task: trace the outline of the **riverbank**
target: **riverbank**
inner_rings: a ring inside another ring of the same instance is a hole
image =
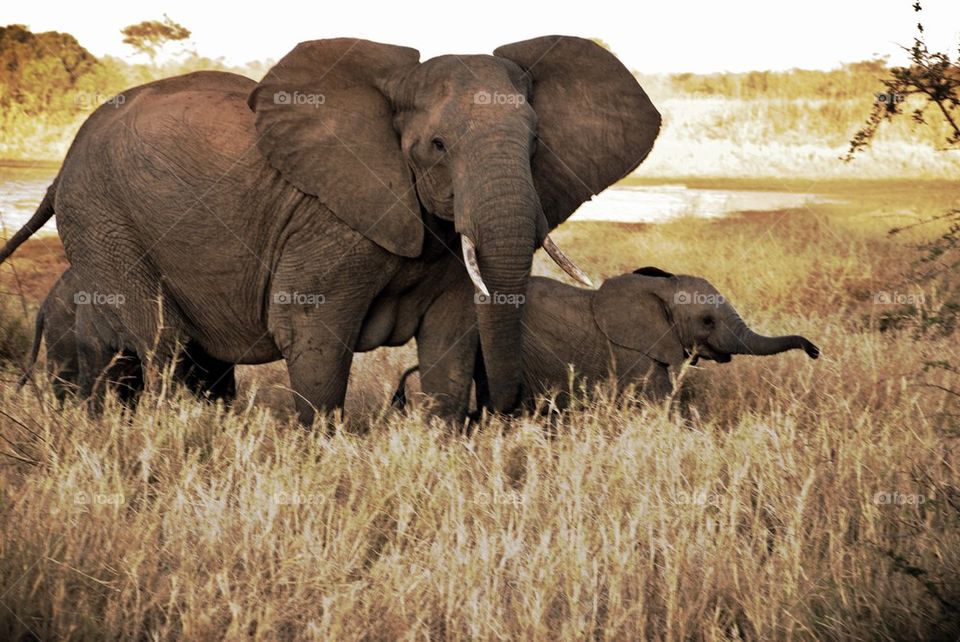
[[[662,129],[652,152],[640,167],[638,176],[662,179],[679,176],[710,178],[857,179],[952,179],[960,174],[960,150],[940,150],[946,135],[940,126],[918,127],[907,117],[882,125],[873,144],[848,163],[841,160],[847,151],[850,139],[863,124],[875,99],[868,91],[857,98],[838,101],[819,98],[758,98],[746,99],[677,93],[667,80],[660,80],[648,90],[663,117]],[[89,113],[82,113],[66,123],[53,124],[40,116],[35,126],[22,122],[0,142],[0,165],[20,164],[35,166],[39,157],[45,167],[56,167],[66,153],[75,134]]]

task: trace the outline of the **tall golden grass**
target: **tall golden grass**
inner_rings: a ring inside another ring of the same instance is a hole
[[[245,370],[239,400],[231,409],[199,403],[174,392],[148,395],[132,415],[111,406],[102,419],[93,420],[76,404],[57,411],[43,382],[37,391],[0,387],[0,433],[6,454],[0,472],[0,638],[275,639],[954,639],[960,630],[960,477],[953,397],[937,388],[956,386],[949,371],[923,369],[926,360],[958,358],[953,337],[922,331],[921,315],[941,304],[937,287],[914,288],[902,279],[918,239],[887,238],[886,227],[939,208],[954,195],[881,185],[835,188],[844,202],[716,220],[685,219],[655,226],[584,224],[563,226],[559,240],[598,277],[649,265],[708,277],[760,331],[804,333],[824,349],[816,363],[797,353],[688,370],[678,399],[665,406],[624,406],[602,391],[560,418],[490,419],[472,438],[461,437],[414,409],[407,417],[386,411],[384,394],[413,351],[380,352],[360,360],[347,421],[302,430],[263,391],[277,381],[275,371]],[[916,294],[914,307],[889,305]]]

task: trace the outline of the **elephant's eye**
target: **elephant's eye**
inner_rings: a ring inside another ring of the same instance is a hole
[[[435,149],[440,152],[445,152],[446,148],[444,141],[441,138],[437,137],[432,139],[432,144]]]
[[[703,322],[704,326],[710,328],[714,327],[715,321],[713,317],[708,315],[708,316],[703,317]]]

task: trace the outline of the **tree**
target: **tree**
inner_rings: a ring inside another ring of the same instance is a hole
[[[909,103],[911,116],[916,123],[930,127],[927,112],[932,110],[946,125],[945,147],[960,148],[960,48],[956,59],[943,52],[931,52],[925,42],[923,23],[918,21],[913,46],[908,49],[910,61],[908,66],[891,68],[889,77],[882,80],[886,91],[878,95],[867,121],[851,140],[845,160],[850,161],[855,154],[869,146],[882,122],[903,116]],[[934,328],[945,334],[952,333],[960,324],[960,288],[955,279],[957,269],[960,265],[960,209],[952,209],[946,212],[890,231],[891,236],[908,229],[935,224],[946,227],[935,239],[919,244],[920,254],[906,277],[916,283],[929,283],[938,279],[944,303],[938,311],[924,318],[920,331]],[[942,370],[960,376],[960,367],[947,360],[926,360],[924,370]],[[960,400],[960,390],[951,390],[938,384],[934,385]],[[917,0],[912,7],[919,14],[922,10],[921,3]]]
[[[69,93],[78,89],[83,78],[98,72],[100,66],[96,58],[80,45],[72,35],[58,32],[32,33],[24,25],[10,25],[0,28],[0,107],[5,112],[15,109],[29,115],[34,115],[50,110],[71,106]]]
[[[139,52],[147,55],[153,63],[160,52],[167,43],[186,40],[190,37],[191,33],[187,28],[172,20],[168,15],[164,14],[162,21],[156,20],[149,20],[125,27],[120,31],[124,36],[123,42],[129,45]]]
[[[924,28],[922,22],[918,21],[913,46],[908,49],[910,60],[909,66],[891,68],[889,77],[882,80],[886,91],[878,95],[867,121],[851,140],[848,152],[844,159],[848,161],[858,152],[869,146],[882,122],[904,116],[909,97],[913,97],[910,115],[917,124],[930,125],[926,111],[933,110],[947,125],[946,148],[957,148],[960,144],[960,49],[956,59],[943,52],[931,52],[924,39]],[[913,279],[922,282],[953,271],[960,266],[960,209],[953,209],[945,213],[901,228],[891,229],[890,234],[897,234],[906,229],[935,223],[946,224],[948,229],[935,239],[922,245],[922,253],[917,262]],[[921,3],[917,0],[912,7],[918,14],[922,11]],[[951,328],[956,319],[950,318]],[[960,300],[956,307],[960,311]]]
[[[943,52],[931,52],[925,42],[922,22],[918,22],[913,46],[909,48],[910,65],[905,67],[893,67],[888,78],[882,80],[886,91],[878,95],[871,112],[864,126],[852,138],[848,152],[844,159],[850,161],[856,153],[866,148],[874,137],[881,123],[902,115],[909,96],[917,96],[922,100],[911,112],[913,120],[920,124],[927,124],[926,115],[927,110],[934,107],[947,124],[950,132],[945,142],[950,147],[960,146],[960,51],[956,59]],[[923,8],[918,0],[912,7],[919,14]]]

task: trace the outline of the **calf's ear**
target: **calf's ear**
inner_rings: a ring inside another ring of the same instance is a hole
[[[639,276],[628,274],[606,280],[593,296],[592,309],[596,324],[609,341],[619,346],[642,353],[659,362],[669,365],[682,363],[685,357],[678,329],[670,312],[667,288],[662,277]]]

